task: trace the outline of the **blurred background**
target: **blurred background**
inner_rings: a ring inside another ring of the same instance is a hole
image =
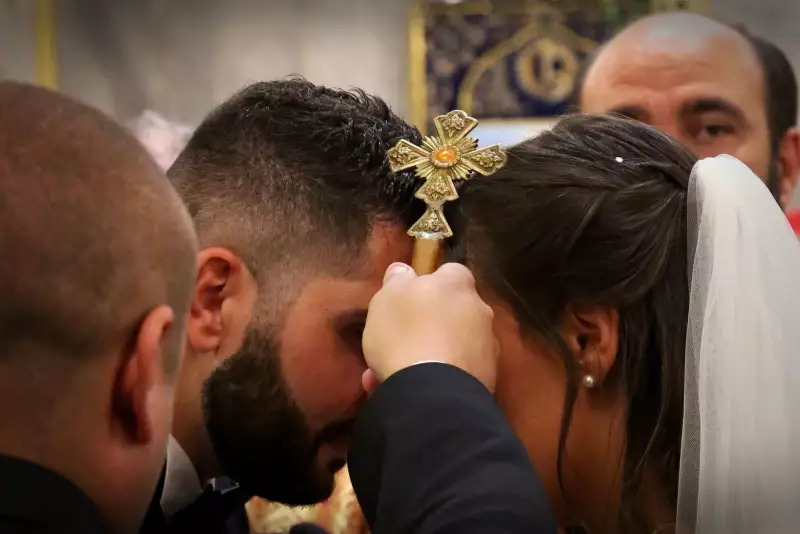
[[[360,87],[387,100],[397,112],[424,129],[432,116],[456,107],[465,110],[482,120],[477,135],[483,143],[511,143],[548,126],[560,114],[567,111],[582,61],[627,21],[657,11],[692,10],[740,25],[780,46],[798,71],[800,67],[800,1],[789,0],[389,0],[0,0],[0,78],[25,80],[53,87],[97,106],[138,131],[166,166],[183,139],[211,108],[249,82],[299,74],[313,82],[339,87]]]

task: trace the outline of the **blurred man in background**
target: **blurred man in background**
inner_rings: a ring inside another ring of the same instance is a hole
[[[688,13],[671,13],[650,16],[633,23],[600,49],[588,66],[579,89],[578,104],[581,112],[616,112],[655,126],[690,148],[701,158],[727,153],[743,161],[766,182],[781,205],[786,208],[792,196],[800,171],[800,133],[796,127],[798,108],[798,90],[795,75],[785,55],[773,44],[700,15]]]
[[[137,531],[159,477],[172,418],[173,386],[182,353],[198,245],[190,219],[178,196],[143,147],[114,121],[95,110],[59,94],[28,85],[0,82],[0,155],[0,275],[4,284],[0,308],[0,529],[4,533],[131,533]]]

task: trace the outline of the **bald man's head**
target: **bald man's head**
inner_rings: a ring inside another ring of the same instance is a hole
[[[194,283],[197,243],[190,219],[174,190],[141,145],[110,118],[65,96],[29,85],[0,82],[0,277],[4,285],[0,308],[0,453],[37,463],[69,479],[95,502],[104,522],[118,533],[136,532],[162,468],[172,417],[172,380],[170,375],[179,364],[185,333],[188,305]]]
[[[6,289],[0,303],[0,360],[13,359],[28,351],[68,358],[86,358],[122,344],[136,331],[137,322],[152,308],[167,302],[180,314],[185,310],[191,285],[194,256],[194,238],[182,204],[162,173],[139,143],[120,126],[97,111],[56,93],[24,84],[4,83],[0,85],[0,228],[1,275]]]
[[[800,169],[800,137],[794,129],[772,136],[767,78],[764,63],[753,40],[734,28],[697,14],[678,12],[646,17],[628,26],[596,54],[584,77],[579,96],[579,108],[585,112],[616,112],[648,123],[667,133],[703,157],[727,153],[741,159],[768,183],[785,204],[790,197]]]

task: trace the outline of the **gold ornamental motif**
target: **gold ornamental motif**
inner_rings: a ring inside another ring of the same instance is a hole
[[[504,156],[498,148],[497,151],[493,151],[487,150],[475,156],[475,162],[486,170],[493,169],[498,166],[502,166],[505,162]]]
[[[478,121],[461,110],[456,110],[434,118],[434,124],[438,135],[425,137],[420,147],[403,139],[387,153],[391,171],[396,172],[414,168],[417,176],[426,181],[414,195],[426,203],[427,209],[421,218],[409,229],[408,234],[418,239],[442,239],[452,236],[452,231],[443,214],[442,207],[444,202],[455,200],[459,198],[453,181],[468,179],[473,171],[485,176],[490,175],[505,165],[507,158],[499,144],[477,149],[477,141],[467,135],[477,126]]]
[[[417,222],[415,226],[418,231],[425,234],[433,234],[452,235],[452,232],[442,213],[438,210],[431,210]]]
[[[401,146],[396,150],[389,153],[390,165],[393,167],[398,166],[402,166],[408,163],[415,158],[414,152],[405,146]]]
[[[464,129],[467,124],[467,120],[466,113],[454,111],[446,115],[442,122],[442,127],[447,134],[447,135],[452,136]]]

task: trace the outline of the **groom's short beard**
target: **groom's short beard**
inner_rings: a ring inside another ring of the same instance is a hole
[[[329,497],[333,490],[334,478],[330,471],[318,468],[316,458],[320,442],[313,435],[302,413],[293,400],[282,374],[276,337],[266,328],[251,325],[248,329],[241,349],[218,367],[204,383],[203,404],[206,428],[218,461],[225,473],[251,494],[270,500],[290,505],[304,505],[317,503]]]

